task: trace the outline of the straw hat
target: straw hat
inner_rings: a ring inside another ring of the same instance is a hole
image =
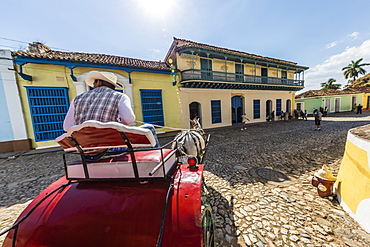
[[[323,165],[323,166],[320,170],[313,174],[317,177],[322,179],[331,181],[335,181],[336,179],[330,171],[329,171],[327,166],[325,165]]]
[[[116,89],[123,89],[117,82],[117,76],[110,72],[91,71],[91,72],[88,73],[85,80],[85,83],[91,87],[93,87],[93,84],[96,79],[103,80],[114,85]]]

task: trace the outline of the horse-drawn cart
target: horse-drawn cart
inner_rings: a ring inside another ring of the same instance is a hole
[[[52,184],[37,196],[22,213],[11,228],[7,230],[8,234],[4,242],[4,247],[47,246],[100,246],[166,246],[170,247],[181,246],[214,246],[214,232],[212,211],[202,200],[203,165],[197,164],[195,158],[189,157],[189,164],[178,163],[178,150],[166,147],[152,148],[155,144],[154,136],[150,130],[141,128],[125,126],[117,123],[102,123],[95,121],[88,121],[79,126],[75,126],[56,140],[64,149],[63,157],[66,175]],[[74,162],[68,162],[66,156],[78,155],[79,159]],[[124,153],[117,154],[117,149]]]

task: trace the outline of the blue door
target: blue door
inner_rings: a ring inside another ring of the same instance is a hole
[[[231,98],[232,104],[231,108],[232,114],[232,123],[234,124],[243,122],[241,117],[243,114],[243,98],[240,96],[235,96]]]
[[[164,118],[162,102],[162,91],[160,90],[140,90],[141,96],[142,106],[143,122],[148,123],[155,125],[164,126]]]
[[[35,139],[36,142],[43,141],[53,140],[64,133],[63,127],[63,123],[64,119],[69,107],[69,104],[67,88],[47,87],[26,87],[28,98],[31,116]]]

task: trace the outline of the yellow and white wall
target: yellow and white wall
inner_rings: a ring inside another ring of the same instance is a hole
[[[180,96],[181,118],[182,128],[189,128],[189,120],[190,116],[189,109],[189,103],[196,102],[201,105],[200,114],[203,129],[223,127],[232,125],[231,97],[236,96],[240,96],[244,98],[243,109],[250,121],[249,123],[266,122],[266,101],[271,100],[272,102],[272,106],[271,110],[275,111],[275,120],[277,120],[276,113],[276,99],[281,99],[282,103],[281,108],[285,113],[286,105],[286,101],[290,100],[292,108],[294,104],[294,92],[286,91],[250,90],[239,90],[217,89],[186,88],[180,88]],[[221,100],[221,123],[212,124],[211,100]],[[253,118],[253,100],[260,100],[260,118],[256,119]]]
[[[364,128],[370,131],[370,125],[353,129],[348,132],[344,156],[340,168],[335,186],[337,195],[341,206],[368,232],[370,233],[370,140],[366,140],[359,137],[356,133],[360,128]]]
[[[180,113],[178,87],[172,85],[173,77],[167,73],[157,73],[138,71],[134,71],[129,75],[126,71],[117,69],[109,69],[89,67],[75,67],[73,70],[74,75],[77,79],[77,83],[70,78],[70,69],[62,65],[28,63],[23,65],[23,73],[32,76],[33,81],[28,81],[23,79],[17,74],[17,81],[19,89],[21,102],[24,114],[24,120],[28,138],[31,140],[32,148],[39,148],[48,147],[56,145],[55,141],[44,141],[36,142],[35,140],[31,114],[28,100],[26,87],[63,87],[68,89],[69,102],[79,94],[89,89],[84,82],[84,78],[88,72],[94,70],[111,72],[117,75],[118,79],[125,87],[124,91],[131,99],[134,112],[138,121],[143,121],[141,102],[140,89],[156,90],[157,89],[162,90],[162,100],[164,119],[165,125],[177,128],[181,127],[180,118]],[[168,129],[157,129],[158,132],[168,131]],[[129,82],[129,76],[131,79],[131,85]]]

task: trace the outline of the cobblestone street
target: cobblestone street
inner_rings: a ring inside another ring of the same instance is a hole
[[[333,174],[337,175],[343,154],[348,130],[352,128],[370,123],[370,110],[361,115],[357,115],[352,112],[332,114],[322,119],[322,131],[314,131],[315,127],[312,117],[307,121],[299,120],[279,121],[249,125],[246,131],[236,126],[219,130],[206,131],[212,135],[205,160],[205,182],[208,200],[215,217],[215,226],[216,246],[234,247],[255,246],[370,246],[370,234],[364,231],[338,204],[335,197],[322,198],[317,195],[317,189],[311,185],[309,178],[325,164]],[[19,214],[41,190],[64,174],[61,151],[54,152],[4,153],[0,156],[0,232],[10,227]],[[160,139],[162,145],[174,137],[164,137]],[[1,244],[5,236],[0,238]]]

